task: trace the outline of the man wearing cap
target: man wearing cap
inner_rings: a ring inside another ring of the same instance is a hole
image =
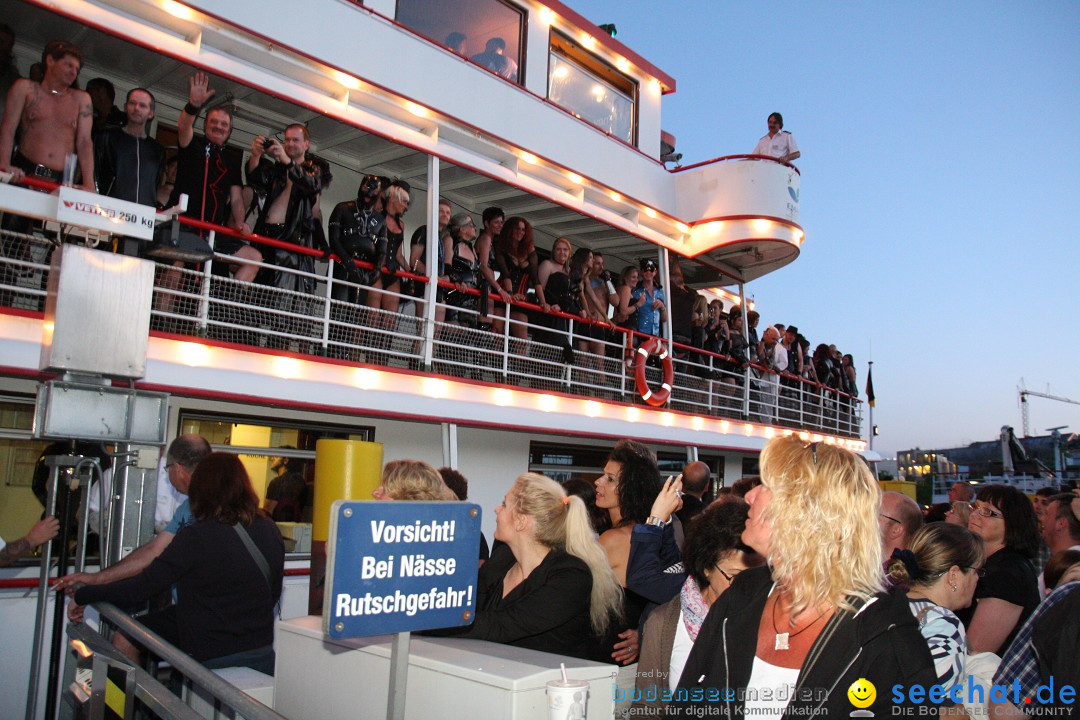
[[[640,261],[639,266],[642,278],[640,283],[632,292],[632,297],[635,302],[645,301],[637,313],[637,328],[638,332],[659,337],[665,310],[666,296],[656,280],[658,266],[655,260],[646,258]]]
[[[45,73],[40,83],[27,79],[18,79],[8,92],[0,133],[0,171],[10,172],[16,182],[27,175],[58,183],[62,180],[67,156],[76,152],[82,176],[80,188],[95,193],[93,153],[91,133],[93,113],[90,97],[86,92],[73,87],[82,66],[82,52],[68,41],[54,40],[47,44],[42,54]],[[18,151],[14,151],[16,129],[20,131]]]
[[[790,132],[783,131],[783,117],[778,111],[768,115],[768,133],[760,139],[752,154],[770,156],[785,162],[791,162],[800,157],[800,152],[793,136]]]

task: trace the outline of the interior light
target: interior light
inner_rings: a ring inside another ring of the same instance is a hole
[[[195,14],[192,9],[174,0],[163,0],[163,9],[170,14],[180,19],[191,20],[195,18]]]
[[[626,413],[626,419],[631,422],[637,422],[640,416],[640,412],[639,408],[631,406],[627,408]]]
[[[618,192],[611,191],[610,195],[611,199],[615,201],[616,202],[621,202],[623,198]]]
[[[720,424],[721,432],[725,433],[729,431],[730,424],[728,420],[721,420]]]
[[[586,49],[591,50],[595,48],[596,43],[596,39],[592,36],[586,33],[582,33],[582,43]]]
[[[352,90],[356,90],[360,88],[361,84],[360,80],[346,73],[334,70],[334,78],[342,85],[347,88]]]
[[[799,437],[801,441],[808,442],[809,440],[809,433],[808,433],[804,431],[799,433]]]
[[[690,228],[687,224],[680,222],[676,223],[676,227],[680,232],[684,234],[689,233]]]
[[[557,409],[558,404],[558,400],[555,396],[548,394],[541,394],[538,399],[538,404],[541,411],[546,412],[551,412]]]
[[[175,357],[177,361],[192,367],[210,366],[211,352],[209,347],[200,343],[187,342],[183,342],[178,345]]]
[[[660,416],[661,424],[667,427],[672,427],[674,424],[674,415],[670,412],[662,412]]]
[[[584,180],[581,176],[573,172],[569,172],[568,177],[572,183],[579,185],[583,184]]]
[[[625,73],[630,71],[630,64],[628,60],[621,56],[616,57],[616,67],[621,71]]]
[[[762,233],[768,232],[772,226],[772,222],[768,220],[759,218],[752,221],[752,225],[755,231]]]
[[[747,436],[751,436],[753,433],[753,429],[754,429],[753,425],[749,423],[744,423],[744,431]]]
[[[699,431],[704,429],[705,423],[704,418],[699,416],[695,416],[692,420],[692,425],[693,429]]]
[[[442,398],[446,397],[448,390],[448,383],[444,380],[437,378],[425,378],[424,385],[424,391],[429,397],[436,398]]]
[[[602,407],[600,403],[594,400],[590,400],[585,403],[584,409],[587,416],[592,418],[599,417],[602,412]]]
[[[412,114],[419,117],[427,117],[429,114],[429,110],[423,106],[411,101],[407,101],[405,104],[406,109]]]
[[[662,89],[661,85],[659,81],[653,78],[648,84],[649,88],[653,95],[658,97],[661,95]]]
[[[522,151],[520,154],[520,159],[525,162],[529,164],[536,164],[540,161],[536,155],[526,151]]]
[[[547,7],[541,8],[541,10],[539,15],[540,19],[544,24],[549,25],[553,24],[556,18],[555,12],[551,9]]]
[[[657,215],[655,210],[649,207],[644,208],[644,212],[648,217],[656,219]]]
[[[562,79],[568,76],[570,70],[564,65],[559,65],[554,69],[553,74],[556,79]]]
[[[513,392],[506,388],[497,388],[494,393],[494,400],[495,404],[501,407],[509,406],[513,401]]]
[[[598,98],[602,98],[606,92],[604,87],[598,84],[593,86],[591,91],[593,95],[597,96]]]
[[[302,366],[299,360],[295,358],[278,356],[273,359],[272,364],[275,375],[284,379],[294,379],[300,375]]]
[[[378,371],[370,368],[357,368],[354,373],[355,377],[355,382],[358,387],[364,390],[370,390],[378,388],[380,384],[380,375]]]
[[[800,243],[804,240],[804,232],[799,229],[795,229],[793,234],[796,241]]]
[[[773,438],[776,433],[776,429],[770,426],[765,428],[764,432],[764,436],[769,439]]]

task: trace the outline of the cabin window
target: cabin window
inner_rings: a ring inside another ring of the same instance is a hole
[[[583,120],[627,143],[634,144],[636,140],[636,113],[637,83],[566,36],[552,31],[549,58],[549,76],[548,99]]]
[[[32,485],[36,461],[50,441],[34,440],[32,434],[34,411],[33,399],[7,397],[0,399],[0,475],[4,479],[0,485],[0,536],[10,541],[24,536],[40,517],[43,509],[42,503],[34,496]]]
[[[310,533],[302,531],[312,520],[314,496],[316,441],[320,439],[341,439],[370,441],[374,439],[374,428],[370,426],[349,427],[311,423],[293,423],[260,417],[224,416],[200,413],[184,413],[181,418],[179,434],[198,434],[207,439],[215,450],[237,453],[246,469],[263,508],[268,510],[279,526],[285,539],[287,552],[310,553]],[[276,479],[286,477],[277,484],[291,496],[274,501],[274,507],[268,504],[267,490]],[[299,490],[302,481],[303,490],[294,497],[290,490]]]
[[[524,51],[524,14],[522,10],[499,0],[457,0],[453,3],[442,0],[397,0],[396,21],[431,40],[513,82],[520,83],[523,79]]]

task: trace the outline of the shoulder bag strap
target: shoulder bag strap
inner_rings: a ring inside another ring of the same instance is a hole
[[[263,554],[259,551],[246,528],[240,523],[235,523],[233,527],[258,567],[272,593],[272,588],[270,572],[268,564]]]

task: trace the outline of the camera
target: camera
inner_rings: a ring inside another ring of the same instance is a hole
[[[273,145],[275,141],[273,137],[267,137],[262,141],[262,146],[265,150],[269,150]]]

